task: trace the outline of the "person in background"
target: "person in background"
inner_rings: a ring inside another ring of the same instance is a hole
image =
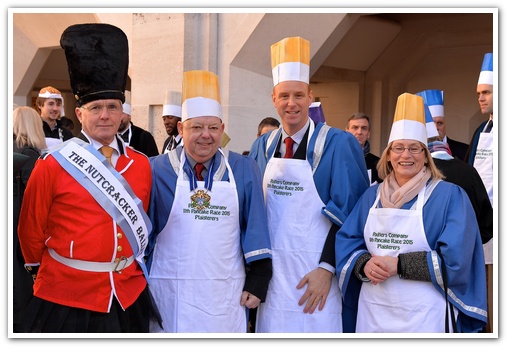
[[[61,117],[60,119],[62,127],[63,127],[72,132],[73,132],[75,127],[74,123],[71,118],[65,117]]]
[[[181,135],[179,134],[177,125],[180,120],[181,122],[181,92],[173,91],[166,91],[165,101],[164,102],[162,115],[164,124],[168,137],[165,141],[163,145],[163,149],[162,153],[166,153],[171,150],[175,149],[178,145],[183,145]]]
[[[288,37],[271,46],[271,56],[274,86],[272,96],[273,104],[280,116],[282,127],[257,138],[252,145],[250,156],[256,160],[261,170],[273,256],[273,277],[270,284],[266,301],[259,306],[256,324],[256,332],[342,332],[342,303],[335,273],[334,239],[336,234],[359,198],[369,185],[366,167],[358,141],[349,133],[329,126],[322,122],[316,123],[309,118],[309,108],[314,96],[309,84],[310,42],[300,37]]]
[[[444,90],[431,89],[416,93],[416,95],[423,97],[424,102],[429,108],[438,132],[441,141],[448,144],[448,146],[451,152],[451,155],[463,161],[469,146],[470,145],[449,138],[446,134],[446,127],[444,115]]]
[[[153,225],[153,232],[149,239],[148,258],[150,285],[164,321],[163,329],[153,324],[151,332],[200,332],[247,333],[247,309],[255,308],[265,298],[272,272],[271,249],[259,169],[253,159],[219,147],[224,130],[220,100],[218,76],[209,71],[193,70],[184,73],[182,91],[182,120],[178,124],[178,130],[184,141],[185,145],[151,159],[153,183],[149,212]]]
[[[472,137],[468,151],[465,157],[465,161],[475,167],[481,178],[487,191],[492,206],[494,207],[493,197],[494,189],[494,162],[493,158],[495,149],[494,140],[493,115],[493,104],[494,100],[493,95],[494,84],[493,63],[493,53],[485,53],[478,81],[477,88],[478,101],[481,111],[488,119],[479,125]],[[493,332],[493,246],[494,238],[491,238],[484,246],[485,260],[487,271],[488,295],[488,324],[484,332]]]
[[[423,98],[406,92],[398,97],[395,113],[387,148],[383,151],[378,167],[379,175],[383,182],[368,189],[361,198],[336,236],[336,258],[337,270],[340,274],[340,287],[344,300],[349,305],[357,308],[357,316],[346,317],[352,321],[357,317],[355,333],[410,333],[479,332],[487,322],[485,272],[481,237],[473,208],[465,191],[459,186],[442,180],[442,174],[436,167],[427,146],[427,136]]]
[[[117,133],[120,122],[128,69],[128,42],[123,30],[108,24],[77,24],[69,27],[61,34],[60,45],[64,50],[69,71],[71,87],[76,99],[75,113],[82,126],[81,136],[70,139],[37,161],[25,191],[18,228],[19,241],[27,269],[33,277],[34,297],[27,306],[23,332],[72,333],[147,333],[152,319],[160,323],[160,317],[150,295],[144,258],[144,252],[152,225],[146,214],[152,182],[149,161],[146,156],[125,145]]]
[[[272,130],[278,129],[280,125],[280,122],[276,119],[272,117],[267,117],[263,119],[262,119],[258,126],[258,128],[257,137],[258,137]]]
[[[13,112],[13,131],[14,141],[13,143],[14,151],[23,154],[28,155],[30,159],[23,168],[22,177],[22,182],[25,186],[31,174],[31,172],[36,161],[42,153],[43,150],[46,149],[45,136],[42,127],[42,120],[38,113],[32,108],[28,106],[18,106]]]
[[[276,119],[272,117],[267,117],[263,119],[262,119],[258,126],[258,128],[257,137],[258,137],[272,130],[278,129],[280,124],[280,122]],[[249,150],[246,150],[242,152],[242,154],[248,156],[250,152]]]
[[[370,136],[371,127],[369,117],[366,113],[357,112],[350,116],[348,120],[347,125],[345,130],[349,132],[355,136],[362,148],[365,161],[368,172],[370,179],[370,185],[377,184],[383,181],[378,177],[377,164],[380,158],[370,152],[370,145],[368,140]]]
[[[455,184],[463,188],[467,194],[470,200],[476,215],[483,245],[493,237],[493,210],[488,195],[481,178],[474,167],[457,158],[453,157],[448,143],[444,143],[441,139],[440,134],[432,116],[431,110],[426,103],[426,99],[423,97],[425,104],[426,127],[428,139],[428,147],[436,167],[441,171],[444,176],[444,180]]]
[[[129,146],[143,153],[148,157],[155,156],[159,154],[155,140],[151,133],[133,124],[131,120],[131,91],[125,91],[125,102],[123,105],[123,112],[118,130],[119,134],[127,146]]]
[[[59,90],[51,86],[41,88],[35,103],[40,112],[40,116],[43,121],[43,128],[46,139],[46,147],[49,149],[73,137],[74,136],[70,130],[62,126],[60,119],[63,115],[63,110],[64,100]]]
[[[45,136],[42,125],[42,120],[40,116],[32,107],[24,106],[19,106],[13,112],[13,149],[14,153],[26,156],[26,158],[21,166],[15,171],[13,191],[13,261],[13,332],[22,332],[24,311],[33,294],[33,281],[31,276],[24,268],[25,261],[21,252],[17,230],[21,204],[23,200],[24,192],[36,161],[46,147]]]

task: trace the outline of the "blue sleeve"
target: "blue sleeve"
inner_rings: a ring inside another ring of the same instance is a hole
[[[362,150],[356,138],[351,134],[341,130],[332,128],[327,135],[326,141],[321,161],[314,175],[314,180],[318,193],[325,205],[323,212],[332,222],[340,226],[344,223],[352,209],[369,186],[369,180]],[[315,140],[313,136],[310,145],[309,158],[312,156]]]
[[[266,156],[266,146],[268,137],[270,132],[266,133],[268,134],[264,134],[256,139],[253,143],[250,150],[249,157],[253,159],[257,164],[260,170],[262,176],[263,176],[268,160]]]
[[[461,187],[447,182],[440,182],[426,203],[422,213],[428,242],[433,251],[428,254],[427,261],[434,287],[444,296],[440,257],[443,257],[447,271],[449,290],[453,293],[449,297],[455,307],[459,309],[458,323],[462,332],[472,332],[480,330],[487,321],[487,308],[486,277],[482,242],[474,210],[466,193]]]
[[[260,259],[271,258],[271,248],[267,222],[267,218],[262,187],[262,180],[259,167],[253,159],[230,151],[229,156],[229,162],[235,177],[238,194],[242,246],[246,262],[249,263]]]

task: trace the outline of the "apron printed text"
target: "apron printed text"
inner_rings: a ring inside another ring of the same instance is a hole
[[[294,181],[290,181],[271,179],[267,186],[268,189],[273,189],[274,191],[273,193],[277,195],[281,195],[292,196],[292,192],[300,192],[304,191],[304,187],[301,186],[299,182]]]
[[[187,207],[183,209],[183,213],[188,214],[194,214],[194,220],[202,220],[219,221],[219,216],[230,216],[230,212],[226,206],[214,205],[209,205],[207,209],[202,209],[194,208],[192,203],[189,203]]]

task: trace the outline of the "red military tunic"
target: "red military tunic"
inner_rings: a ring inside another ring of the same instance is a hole
[[[113,295],[125,309],[132,305],[147,285],[141,266],[135,261],[120,273],[112,272],[95,272],[78,270],[62,264],[51,257],[47,248],[51,248],[64,257],[95,262],[113,262],[116,258],[133,256],[133,251],[126,236],[119,226],[112,218],[96,201],[85,188],[63,169],[52,155],[48,155],[43,159],[38,159],[26,189],[21,211],[18,231],[21,248],[26,264],[41,264],[34,286],[34,296],[63,305],[101,312],[109,312]],[[126,179],[136,196],[142,201],[144,210],[148,207],[151,185],[151,176],[149,160],[145,155],[128,147],[123,147],[124,154],[119,156],[115,169]]]

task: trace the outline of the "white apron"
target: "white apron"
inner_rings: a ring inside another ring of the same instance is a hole
[[[317,308],[313,314],[303,313],[304,305],[299,307],[298,302],[307,288],[296,289],[297,284],[308,273],[318,267],[320,256],[332,222],[320,212],[325,205],[319,196],[314,183],[311,167],[307,160],[283,159],[271,157],[266,167],[263,184],[266,202],[272,252],[273,276],[269,285],[266,301],[259,306],[255,331],[259,333],[278,332],[282,333],[299,332],[342,332],[342,324],[341,313],[342,309],[341,296],[335,275],[332,279],[332,284],[324,309],[320,312]]]
[[[488,194],[490,201],[493,207],[493,154],[494,140],[493,134],[494,128],[492,128],[490,133],[482,132],[480,135],[474,160],[474,166],[481,177]],[[485,264],[493,264],[493,237],[483,246],[485,260]]]
[[[434,332],[445,332],[445,299],[433,286],[432,282],[427,282],[401,279],[397,276],[393,276],[383,282],[375,285],[368,282],[362,284],[359,300],[356,333],[383,333],[396,332],[400,333],[419,332],[429,333]],[[364,231],[364,237],[368,250],[372,255],[391,256],[396,256],[401,253],[431,250],[426,239],[423,222],[423,210],[426,187],[424,187],[418,195],[417,201],[411,210],[407,210],[392,208],[376,208],[380,198],[380,193],[377,194],[377,198],[369,212]]]
[[[194,191],[190,191],[188,178],[183,171],[185,155],[183,150],[173,205],[166,225],[157,238],[150,275],[150,289],[154,296],[163,320],[164,332],[200,332],[247,333],[246,308],[240,304],[245,278],[244,262],[240,241],[239,210],[236,183],[231,169],[221,150],[222,156],[216,156],[224,161],[228,169],[230,182],[213,181],[212,192],[207,192],[211,197],[210,206],[199,213],[190,204],[192,195],[198,190],[205,190],[203,181],[197,182],[198,188]],[[150,332],[162,332],[153,323]]]
[[[488,193],[489,198],[492,205],[493,205],[493,152],[494,148],[493,133],[493,128],[490,133],[481,132],[480,135],[474,160],[474,166],[480,175]]]
[[[59,145],[63,143],[63,140],[60,138],[57,139],[57,138],[46,137],[45,139],[46,147],[46,151],[48,151]]]
[[[64,142],[63,137],[63,132],[62,128],[58,128],[59,137],[57,138],[47,137],[45,138],[46,146],[46,151],[48,151]]]

